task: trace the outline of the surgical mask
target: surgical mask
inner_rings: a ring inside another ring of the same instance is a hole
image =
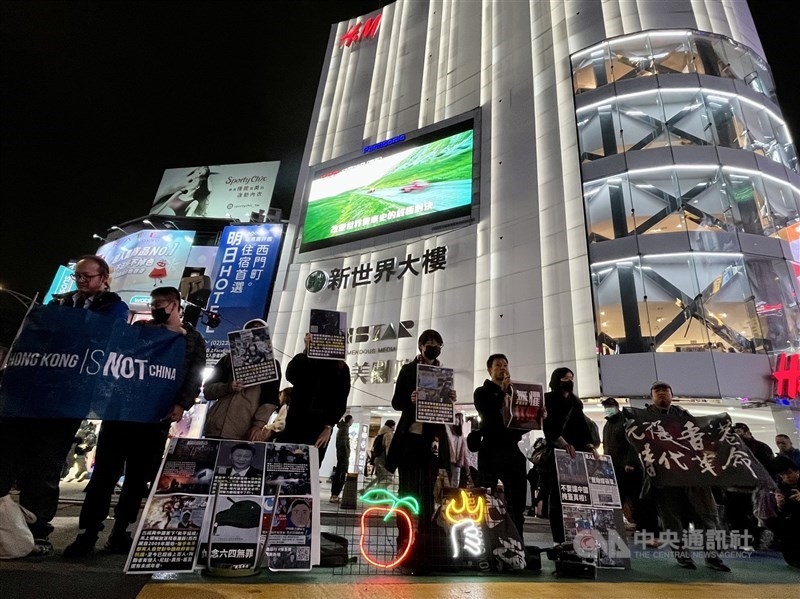
[[[439,356],[441,352],[441,348],[436,346],[426,346],[424,350],[424,356],[429,360],[435,360]]]
[[[604,408],[605,417],[611,417],[617,414],[619,410],[615,407],[608,407]]]
[[[151,309],[151,316],[154,322],[158,324],[165,324],[169,319],[169,315],[164,307]]]
[[[564,392],[571,393],[572,393],[574,386],[574,384],[572,380],[567,380],[569,381],[561,381],[561,388]]]

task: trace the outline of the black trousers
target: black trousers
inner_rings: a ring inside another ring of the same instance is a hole
[[[413,567],[429,567],[447,562],[446,556],[441,554],[442,549],[435,533],[433,521],[435,503],[433,492],[439,468],[439,459],[432,454],[429,442],[421,435],[408,433],[403,439],[404,444],[403,461],[398,467],[399,482],[398,493],[400,497],[410,496],[418,500],[420,509],[417,521],[417,535],[410,556],[409,564]],[[404,525],[398,524],[397,553],[401,553],[408,542],[408,533]]]
[[[478,457],[478,485],[492,490],[496,490],[498,478],[503,484],[506,506],[513,522],[521,536],[523,535],[524,515],[527,494],[526,459],[516,446],[503,449],[487,448],[480,451]]]
[[[79,527],[96,533],[102,530],[104,521],[108,516],[115,485],[124,470],[125,478],[115,512],[115,527],[124,527],[136,521],[142,500],[147,493],[147,483],[154,480],[164,451],[169,425],[161,423],[154,424],[107,421],[102,424],[96,448],[95,466],[86,493],[86,497],[80,513]]]
[[[349,448],[336,448],[337,458],[336,471],[332,483],[331,496],[339,496],[344,486],[349,465],[350,452]]]
[[[37,516],[37,522],[30,526],[35,539],[46,539],[53,529],[51,522],[58,508],[60,475],[70,447],[81,423],[80,419],[15,419],[0,421],[0,497],[8,494],[15,482],[20,492],[19,503]]]

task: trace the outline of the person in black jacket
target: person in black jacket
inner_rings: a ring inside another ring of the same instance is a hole
[[[288,411],[284,430],[277,435],[276,442],[313,445],[318,448],[319,464],[323,460],[333,429],[345,412],[351,386],[349,369],[345,361],[309,358],[307,352],[311,338],[310,334],[305,334],[305,350],[293,357],[286,369],[286,379],[293,385],[291,407]]]
[[[152,290],[150,304],[152,320],[137,322],[135,326],[160,327],[182,335],[185,342],[183,377],[171,410],[162,421],[155,423],[104,421],[101,427],[97,445],[94,470],[88,486],[79,519],[79,527],[84,530],[64,551],[64,557],[79,558],[92,553],[109,512],[111,499],[116,484],[124,468],[125,478],[115,510],[115,522],[105,548],[115,553],[128,553],[133,540],[127,529],[137,518],[142,499],[146,493],[146,485],[155,478],[164,449],[170,424],[181,420],[185,411],[193,406],[199,392],[206,359],[204,338],[190,324],[181,322],[180,309],[180,294],[175,287],[161,287]]]
[[[387,455],[386,467],[389,472],[399,471],[399,496],[409,495],[419,500],[418,534],[408,562],[414,573],[424,573],[431,569],[434,544],[432,519],[434,515],[434,486],[439,470],[449,471],[450,460],[446,429],[444,424],[421,423],[416,421],[417,364],[440,366],[439,357],[443,344],[442,336],[435,330],[427,329],[418,338],[419,355],[412,361],[403,366],[398,376],[392,400],[392,407],[402,413]],[[404,527],[399,529],[397,552],[402,553],[408,540],[406,531]],[[450,401],[456,402],[456,390],[450,389]]]
[[[59,496],[59,483],[62,467],[82,419],[49,419],[9,418],[0,422],[0,496],[7,495],[15,481],[20,492],[19,503],[36,515],[38,520],[29,526],[35,540],[35,548],[32,554],[45,555],[54,550],[48,538],[53,529],[51,522],[57,511]],[[102,257],[94,255],[85,255],[78,260],[72,278],[76,280],[77,290],[55,297],[50,304],[86,310],[124,320],[128,318],[128,307],[117,294],[108,290],[110,267]]]
[[[479,485],[495,491],[498,479],[502,481],[508,511],[521,536],[523,532],[525,500],[526,496],[526,469],[525,458],[518,445],[525,431],[510,429],[505,425],[503,414],[504,407],[511,399],[513,392],[507,359],[504,354],[492,354],[487,361],[487,368],[490,378],[474,391],[474,404],[481,418],[482,439],[478,456],[478,473]]]
[[[597,458],[597,452],[594,447],[590,430],[583,413],[583,403],[573,394],[574,374],[568,367],[560,367],[553,371],[549,384],[551,391],[545,394],[545,405],[547,416],[543,423],[543,431],[548,444],[554,448],[566,450],[569,456],[574,459],[577,451],[592,452]],[[549,490],[549,517],[554,543],[563,543],[565,539],[561,501],[554,456],[550,461],[547,485]]]

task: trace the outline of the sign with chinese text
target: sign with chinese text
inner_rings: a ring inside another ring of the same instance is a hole
[[[312,293],[317,293],[324,289],[336,291],[350,287],[354,289],[359,287],[402,280],[407,275],[419,276],[421,273],[426,275],[441,270],[445,270],[447,266],[447,246],[438,246],[434,248],[425,249],[421,255],[415,256],[409,252],[405,257],[396,257],[381,259],[374,262],[361,263],[353,267],[334,268],[329,271],[316,270],[310,273],[306,279],[305,284],[306,290]]]
[[[226,165],[216,165],[166,169],[156,194],[150,213],[165,216],[181,216],[215,218],[235,218],[249,223],[251,213],[269,209],[280,162],[275,161]]]
[[[344,360],[346,357],[347,313],[328,310],[311,309],[309,331],[311,337],[308,348],[308,356],[314,358],[337,360]]]
[[[135,296],[147,295],[154,288],[164,286],[179,287],[194,240],[195,231],[161,230],[145,229],[101,246],[96,253],[106,260],[111,270],[110,288],[128,302]]]
[[[308,570],[319,561],[319,508],[313,498],[319,496],[316,448],[303,445],[180,438],[171,440],[138,527],[125,569],[129,573],[189,571],[206,566],[228,570],[251,569],[257,565],[269,531],[269,544],[266,549],[267,562],[271,570]]]
[[[650,477],[656,487],[683,486],[728,486],[754,487],[759,482],[769,481],[769,474],[753,455],[743,441],[733,430],[730,418],[727,413],[701,417],[693,417],[686,412],[667,414],[647,409],[627,408],[623,411],[626,421],[626,436],[638,454],[646,475]]]
[[[200,331],[206,340],[208,364],[213,366],[229,349],[228,332],[242,329],[246,321],[263,315],[268,294],[273,282],[283,230],[283,226],[266,224],[247,226],[228,226],[223,231],[211,278],[213,283],[208,306],[209,311],[220,313],[221,324],[215,329],[205,327]]]
[[[442,423],[453,424],[455,420],[455,413],[454,404],[451,398],[451,393],[454,389],[453,382],[453,369],[419,363],[417,367],[416,408],[416,422]]]
[[[234,380],[240,382],[246,387],[277,380],[278,376],[268,327],[258,327],[239,331],[233,331],[228,333]]]
[[[504,406],[503,413],[505,425],[509,428],[520,430],[540,430],[542,425],[544,389],[543,385],[534,383],[511,382],[512,394],[509,401]]]

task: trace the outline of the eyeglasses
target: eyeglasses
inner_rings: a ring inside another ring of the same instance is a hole
[[[69,275],[73,280],[80,281],[90,281],[96,277],[103,276],[103,273],[93,274],[91,275],[83,273],[76,273]]]

